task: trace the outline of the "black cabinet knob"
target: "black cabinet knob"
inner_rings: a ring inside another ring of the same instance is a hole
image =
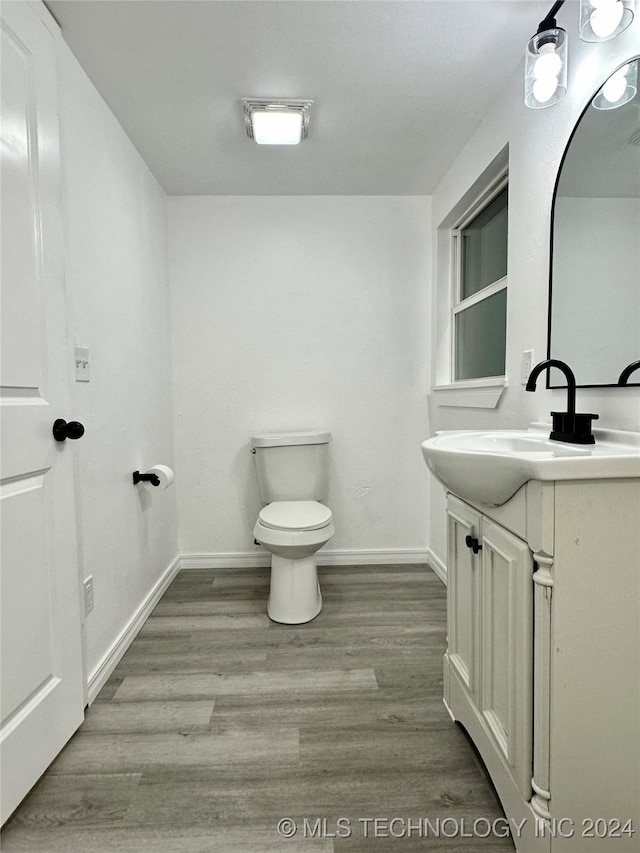
[[[472,537],[471,535],[467,535],[465,539],[465,543],[468,548],[472,549],[474,554],[478,554],[482,550],[482,546],[477,538]]]
[[[74,440],[81,438],[84,434],[85,430],[84,426],[80,422],[74,421],[67,422],[63,419],[57,419],[54,423],[52,431],[55,441],[62,442],[68,438]]]

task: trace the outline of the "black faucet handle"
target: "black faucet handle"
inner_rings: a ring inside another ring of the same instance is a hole
[[[640,360],[636,360],[625,367],[621,373],[617,384],[623,386],[627,384],[630,376],[634,372],[640,369]]]
[[[595,444],[595,439],[592,433],[592,421],[599,418],[599,414],[587,413],[551,412],[552,420],[552,429],[549,437],[553,440],[576,444]]]

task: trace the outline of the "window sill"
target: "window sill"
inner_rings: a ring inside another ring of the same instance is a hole
[[[439,407],[462,407],[492,409],[496,408],[507,383],[506,377],[490,377],[481,379],[461,381],[449,384],[435,386],[432,390],[434,400]]]

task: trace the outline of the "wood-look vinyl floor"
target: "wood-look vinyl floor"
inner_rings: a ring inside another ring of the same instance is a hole
[[[446,594],[443,585],[426,566],[321,567],[323,610],[313,622],[297,626],[277,625],[266,616],[269,575],[266,569],[184,571],[178,575],[85,716],[84,723],[8,822],[2,836],[3,853],[372,853],[427,851],[482,853],[514,849],[510,838],[501,838],[504,816],[487,776],[464,732],[450,721],[442,702],[442,658],[445,646]],[[283,837],[276,827],[286,817],[298,827],[293,837]],[[497,830],[484,837],[488,825],[497,820]]]

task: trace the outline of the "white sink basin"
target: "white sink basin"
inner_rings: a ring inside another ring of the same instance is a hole
[[[550,425],[534,424],[528,430],[466,431],[442,431],[422,443],[422,452],[429,469],[447,489],[462,498],[483,505],[498,506],[506,502],[527,480],[573,480],[611,478],[640,478],[640,433],[605,430],[594,430],[596,445],[575,445],[549,440]]]

